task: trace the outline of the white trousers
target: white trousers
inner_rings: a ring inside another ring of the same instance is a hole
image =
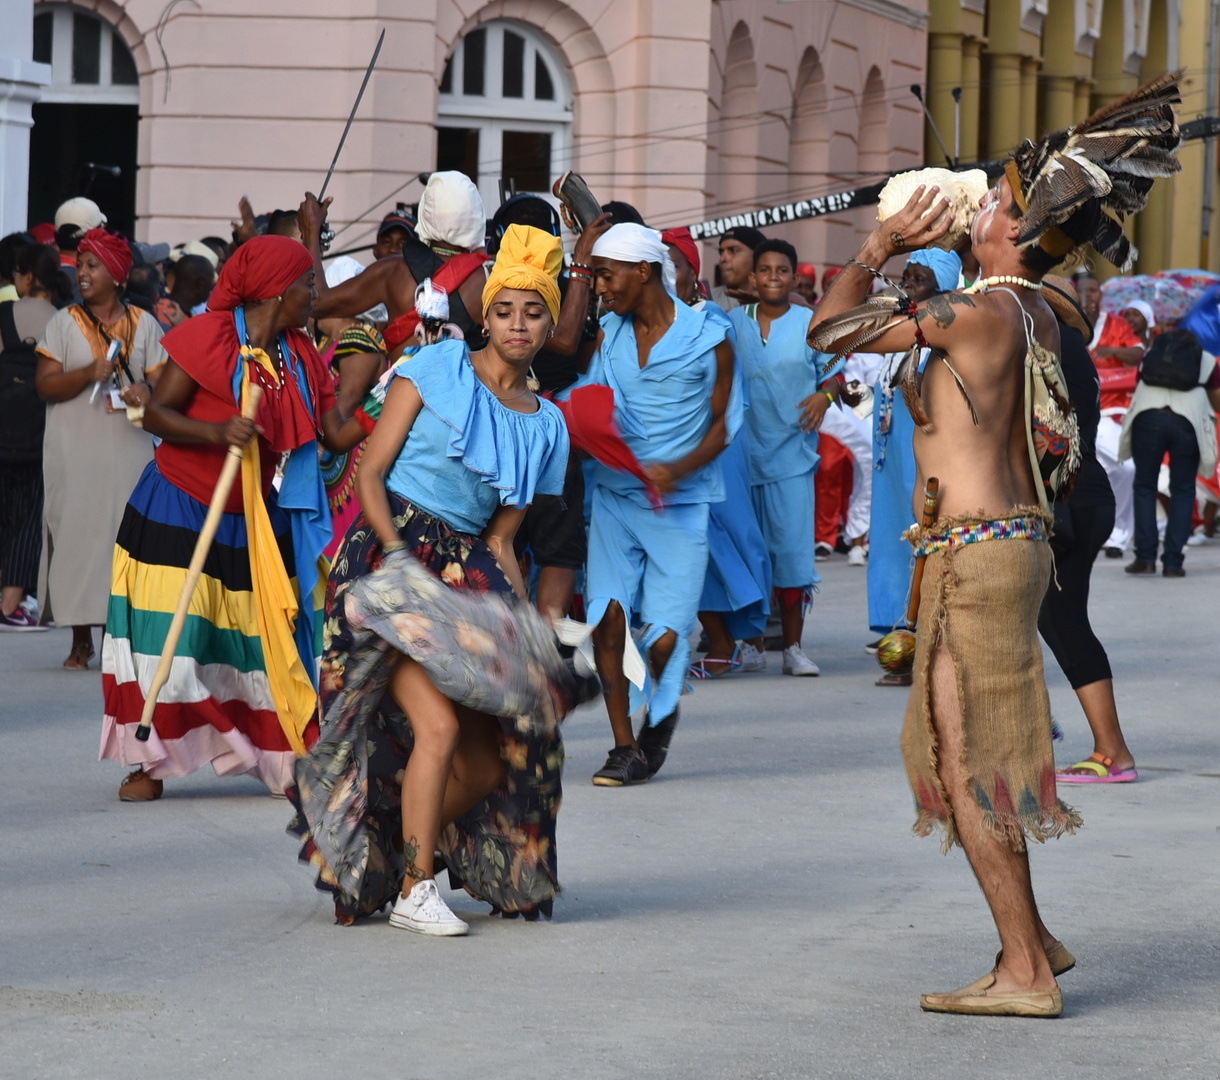
[[[1118,457],[1123,416],[1102,416],[1100,420],[1096,442],[1096,456],[1106,471],[1115,499],[1116,506],[1114,530],[1104,546],[1125,550],[1132,539],[1134,524],[1133,504],[1134,462],[1130,460],[1119,462]]]
[[[873,452],[871,419],[861,419],[850,409],[833,405],[827,410],[821,430],[839,440],[853,456],[853,485],[845,528],[845,537],[849,541],[865,536],[869,530],[873,465]]]

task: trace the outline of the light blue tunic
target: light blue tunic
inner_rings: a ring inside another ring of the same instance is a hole
[[[753,484],[769,483],[813,471],[819,462],[817,431],[806,434],[800,430],[801,402],[818,391],[827,379],[842,370],[843,361],[832,362],[832,357],[809,348],[806,337],[813,313],[810,309],[795,306],[770,324],[767,343],[763,342],[755,304],[736,308],[728,315],[736,331],[738,355],[747,384],[750,404],[745,423]]]
[[[674,323],[651,350],[645,366],[641,369],[633,319],[609,313],[600,320],[605,338],[579,385],[594,383],[610,386],[615,392],[615,420],[625,442],[644,466],[677,461],[698,447],[712,421],[711,397],[717,374],[716,346],[729,334],[728,317],[713,304],[698,311],[678,301]],[[719,461],[714,460],[683,479],[677,490],[664,496],[667,504],[723,501],[724,488]],[[632,499],[641,506],[652,508],[640,480],[599,463],[595,468],[595,483]],[[740,379],[736,375],[725,418],[728,438],[731,442],[742,425],[743,406]]]
[[[913,522],[913,495],[916,479],[913,439],[915,424],[899,388],[888,389],[894,366],[889,361],[882,366],[875,387],[873,422],[874,470],[870,512],[869,553],[867,576],[869,623],[871,631],[883,635],[905,620],[911,575],[912,547],[901,535]],[[889,411],[890,427],[887,434],[880,431],[882,416]],[[892,406],[887,400],[892,391]]]
[[[708,567],[698,611],[719,612],[724,615],[729,632],[736,641],[763,635],[769,611],[772,587],[770,558],[751,501],[749,462],[746,437],[737,437],[719,457],[725,486],[725,500],[711,505],[708,528]],[[743,402],[748,411],[748,388],[743,383]],[[730,335],[736,347],[735,333],[730,326]]]
[[[499,505],[525,508],[537,494],[562,494],[569,447],[567,427],[557,407],[540,398],[538,411],[529,415],[506,408],[476,375],[465,342],[450,340],[421,349],[410,361],[397,369],[397,376],[411,380],[425,402],[386,480],[386,488],[448,523],[454,530],[476,535],[482,532]]]
[[[738,351],[745,375],[750,404],[745,424],[749,446],[752,489],[751,500],[770,558],[775,587],[810,589],[821,581],[815,567],[813,475],[820,460],[817,431],[805,433],[800,430],[801,402],[818,392],[827,379],[841,371],[844,363],[812,349],[805,341],[813,311],[795,306],[770,324],[767,342],[763,341],[755,303],[732,310],[729,317],[737,333]]]

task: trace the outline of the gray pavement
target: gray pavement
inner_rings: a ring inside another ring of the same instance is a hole
[[[1220,547],[1189,550],[1186,580],[1126,579],[1119,562],[1100,560],[1094,578],[1094,615],[1116,669],[1118,706],[1142,776],[1135,786],[1075,788],[1066,797],[1084,813],[1084,831],[1033,850],[1034,881],[1046,921],[1080,959],[1062,981],[1067,1012],[1057,1022],[922,1015],[918,992],[960,986],[985,972],[998,942],[961,852],[943,858],[935,840],[916,838],[897,740],[906,692],[872,686],[879,669],[864,652],[864,572],[830,560],[805,640],[824,671],[820,680],[783,678],[774,652],[767,672],[702,685],[687,699],[671,758],[656,782],[623,791],[590,786],[610,741],[600,705],[571,716],[558,852],[564,891],[551,924],[490,920],[464,893],[449,899],[473,924],[469,939],[430,940],[390,929],[384,916],[341,929],[283,829],[289,812],[250,779],[216,779],[209,770],[170,784],[159,804],[119,804],[120,768],[99,762],[100,676],[61,671],[69,634],[0,635],[0,855],[0,1077],[434,1077],[1017,1077],[1220,1077],[1220,727],[1217,723],[1216,613],[1220,597]],[[1061,764],[1092,750],[1075,698],[1051,659],[1047,665],[1055,714],[1067,733]]]

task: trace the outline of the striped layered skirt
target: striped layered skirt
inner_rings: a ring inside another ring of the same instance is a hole
[[[267,677],[254,602],[245,517],[242,513],[225,513],[205,563],[167,681],[158,698],[150,741],[138,742],[134,736],[208,508],[165,479],[154,462],[148,465],[128,502],[116,543],[102,663],[105,708],[100,755],[129,767],[141,766],[156,780],[186,775],[210,762],[218,775],[249,774],[257,777],[278,794],[292,782],[295,756],[280,724]],[[267,507],[285,566],[294,567],[290,524],[271,492]],[[317,736],[316,724],[305,733],[307,745]]]

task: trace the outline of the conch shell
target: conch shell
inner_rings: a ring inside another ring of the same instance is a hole
[[[954,222],[947,234],[934,242],[934,246],[947,250],[953,249],[969,232],[981,198],[987,192],[989,185],[986,173],[981,168],[958,172],[938,168],[926,168],[896,175],[890,179],[880,193],[878,220],[884,221],[902,209],[919,186],[939,185],[942,197],[950,199],[950,209],[954,214]]]

